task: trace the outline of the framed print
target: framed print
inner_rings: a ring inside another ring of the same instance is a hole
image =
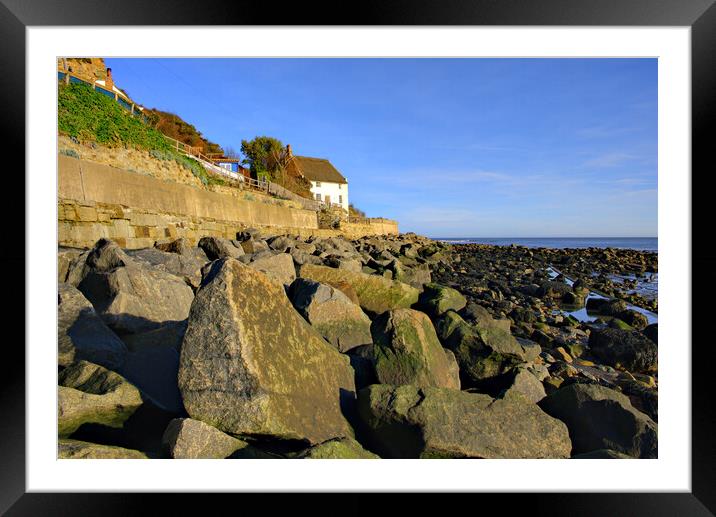
[[[25,347],[11,346],[3,381],[0,508],[9,514],[132,513],[144,505],[140,492],[199,493],[205,499],[233,492],[264,492],[267,501],[279,492],[333,492],[339,504],[368,509],[382,492],[449,492],[565,515],[710,515],[715,509],[709,343],[696,332],[708,318],[691,280],[706,278],[715,260],[708,243],[710,215],[698,201],[709,193],[705,169],[711,146],[705,133],[713,112],[716,7],[710,1],[544,2],[418,2],[362,5],[351,18],[330,9],[183,2],[87,4],[1,1],[3,93],[7,154],[19,159],[6,202],[12,216],[3,261],[18,283],[9,293],[25,292],[25,327],[10,317],[6,328],[20,330]],[[657,346],[660,304],[662,347]]]

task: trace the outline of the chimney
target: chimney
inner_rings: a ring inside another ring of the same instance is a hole
[[[290,144],[287,144],[286,149],[286,150],[288,157],[292,157],[292,149]]]
[[[111,68],[107,68],[106,73],[105,86],[107,90],[112,91],[113,91],[113,87],[114,85],[111,70]]]

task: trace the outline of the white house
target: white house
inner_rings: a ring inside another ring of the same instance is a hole
[[[288,146],[288,152],[292,159],[291,164],[298,172],[311,182],[311,192],[315,200],[320,201],[329,205],[340,205],[347,213],[349,205],[348,183],[346,178],[326,159],[291,155],[290,146]]]

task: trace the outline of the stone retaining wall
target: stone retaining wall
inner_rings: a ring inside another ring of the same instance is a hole
[[[366,235],[398,233],[396,221],[383,220],[368,224],[346,224],[339,230],[319,230],[316,212],[242,199],[181,184],[163,181],[115,168],[58,154],[58,245],[90,248],[100,237],[112,238],[123,247],[132,249],[150,247],[158,240],[181,237],[194,241],[208,235],[235,239],[237,232],[248,227],[264,228],[272,233],[291,233],[303,235],[344,235],[349,238],[356,238]]]

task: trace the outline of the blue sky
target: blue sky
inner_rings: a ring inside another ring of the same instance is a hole
[[[272,136],[292,145],[295,154],[328,158],[348,178],[350,201],[370,215],[398,219],[401,230],[442,237],[657,236],[657,59],[106,59],[117,83],[138,103],[176,113],[197,127],[209,140],[239,150],[241,140],[260,135]]]

